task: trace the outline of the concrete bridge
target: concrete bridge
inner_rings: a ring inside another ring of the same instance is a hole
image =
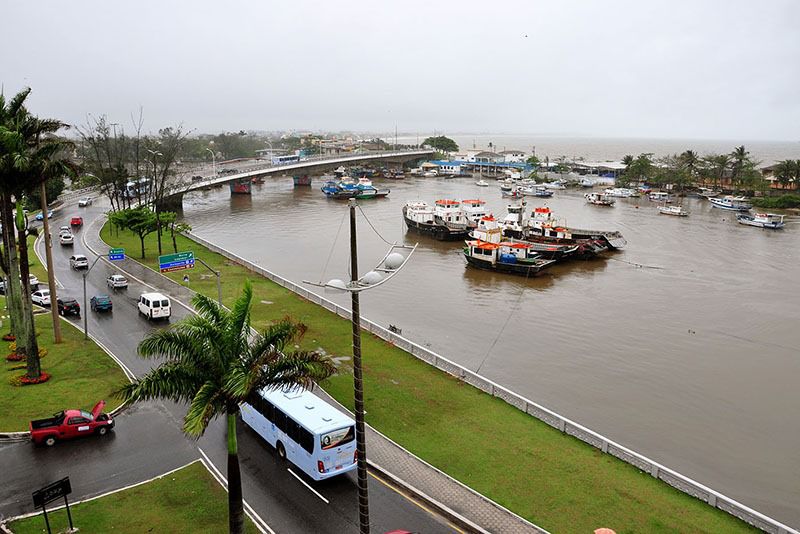
[[[296,162],[280,164],[274,164],[267,162],[247,165],[248,162],[238,162],[231,164],[238,166],[236,172],[220,175],[204,176],[202,180],[194,180],[185,175],[177,179],[168,189],[164,197],[163,207],[167,209],[180,209],[183,195],[189,192],[225,184],[231,184],[231,193],[249,194],[251,190],[250,185],[254,178],[288,174],[293,176],[306,177],[312,172],[323,172],[340,166],[361,163],[380,162],[390,166],[400,166],[408,162],[430,157],[434,154],[434,150],[416,149],[410,150],[363,152],[355,154],[328,156],[315,156]]]

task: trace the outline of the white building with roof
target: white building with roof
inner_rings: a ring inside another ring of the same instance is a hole
[[[510,163],[525,163],[529,156],[524,152],[519,150],[505,150],[498,153],[503,157],[503,162]]]

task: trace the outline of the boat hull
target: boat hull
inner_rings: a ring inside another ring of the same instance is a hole
[[[492,271],[530,277],[534,276],[556,263],[555,260],[536,260],[513,263],[509,263],[499,262],[493,263],[483,260],[476,259],[467,254],[463,254],[466,260],[468,265],[484,270]]]
[[[406,216],[404,207],[403,217],[408,229],[424,235],[431,236],[440,241],[457,241],[466,239],[469,236],[470,228],[460,229],[452,229],[442,225],[436,224],[420,223],[411,219]]]
[[[750,218],[738,216],[736,221],[740,224],[761,228],[768,229],[772,229],[774,230],[781,229],[785,226],[783,222],[766,222],[756,221]]]

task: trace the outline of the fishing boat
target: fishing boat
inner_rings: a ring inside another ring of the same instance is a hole
[[[672,202],[672,201],[668,192],[658,191],[654,191],[649,193],[648,194],[648,200],[653,202],[668,203]]]
[[[468,265],[482,269],[527,276],[533,276],[556,263],[555,260],[541,258],[539,254],[533,250],[532,244],[503,242],[499,243],[489,243],[477,240],[467,242],[463,252]]]
[[[670,206],[664,205],[657,208],[660,214],[684,217],[689,215],[689,213],[686,209],[681,206],[677,205]]]
[[[756,213],[755,215],[745,214],[739,214],[736,216],[737,220],[740,224],[769,229],[780,229],[784,227],[784,215],[768,213]]]
[[[504,236],[518,239],[523,238],[525,228],[528,220],[528,216],[525,210],[527,203],[524,198],[520,197],[510,204],[507,205],[507,214],[500,223]]]
[[[469,236],[472,240],[476,240],[489,243],[499,243],[503,242],[520,243],[526,243],[530,245],[535,252],[545,259],[552,259],[558,261],[563,261],[574,256],[577,257],[583,252],[583,248],[581,244],[564,244],[533,242],[528,242],[505,237],[503,235],[503,229],[497,219],[491,215],[487,215],[480,219],[477,226],[469,232]]]
[[[481,179],[477,181],[476,180],[475,185],[482,187],[488,187],[489,185],[489,183],[484,180]]]
[[[591,178],[583,177],[580,181],[579,183],[580,187],[587,188],[591,188],[595,186],[596,184],[595,180]]]
[[[400,180],[404,179],[404,173],[403,169],[386,169],[383,174],[385,178],[389,179]]]
[[[619,198],[629,198],[636,197],[640,196],[638,192],[632,189],[626,188],[608,188],[603,191],[607,196]]]
[[[382,198],[387,196],[391,191],[387,189],[380,190],[374,187],[368,179],[362,178],[357,182],[341,180],[343,181],[330,180],[326,181],[320,189],[328,198],[339,199],[347,199],[351,198],[362,199]]]
[[[526,187],[520,187],[519,192],[524,196],[532,196],[542,198],[547,198],[552,197],[554,193],[542,186],[537,186],[533,187],[530,186]]]
[[[704,187],[700,187],[695,191],[689,192],[689,196],[695,196],[695,197],[708,199],[719,195],[719,191],[712,189]]]
[[[714,197],[710,197],[709,200],[713,207],[733,211],[748,211],[753,207],[746,197],[738,197],[730,195],[727,195],[720,198]]]
[[[478,199],[466,199],[461,201],[461,208],[468,226],[472,228],[476,227],[480,219],[486,215],[485,201]]]
[[[469,234],[470,229],[459,202],[454,200],[436,200],[434,207],[422,201],[408,201],[402,209],[405,222],[408,228],[423,234],[430,235],[439,240],[446,241],[453,241],[465,239]]]
[[[534,208],[531,217],[527,218],[522,237],[525,241],[546,241],[560,243],[568,243],[590,241],[612,249],[621,249],[628,243],[619,231],[582,229],[566,226],[565,222],[558,220],[547,206]]]
[[[593,192],[591,193],[587,193],[584,195],[586,202],[594,205],[605,206],[612,206],[615,204],[615,200],[604,193]]]
[[[545,188],[553,190],[561,190],[566,189],[565,184],[566,183],[560,180],[557,180],[552,182],[547,182],[543,184],[542,184]]]

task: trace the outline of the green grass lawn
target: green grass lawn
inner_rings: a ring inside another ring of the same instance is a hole
[[[83,340],[83,333],[62,321],[62,344],[55,345],[50,314],[37,314],[35,320],[40,348],[46,348],[48,353],[41,361],[43,371],[52,374],[51,380],[43,384],[24,386],[13,386],[8,382],[11,377],[25,373],[24,368],[18,369],[25,362],[7,362],[4,357],[10,352],[8,342],[0,342],[0,360],[3,371],[0,381],[0,431],[6,432],[27,430],[29,420],[48,416],[67,408],[79,408],[90,409],[99,400],[107,400],[106,412],[120,405],[121,401],[112,396],[112,392],[128,382],[118,365],[98,346],[91,340]],[[7,333],[7,324],[1,329],[3,334]],[[4,297],[0,302],[4,312],[5,302]]]
[[[636,468],[560,432],[477,389],[431,367],[365,331],[362,342],[365,371],[365,391],[368,423],[422,458],[471,487],[551,532],[590,532],[601,526],[613,528],[618,534],[638,532],[755,532],[746,524],[643,473]],[[222,273],[223,301],[229,305],[239,293],[246,278],[254,282],[253,324],[260,328],[287,315],[305,323],[309,328],[301,347],[308,349],[322,348],[330,355],[351,356],[351,323],[183,237],[178,238],[179,251],[190,250]],[[353,409],[352,374],[346,371],[323,384],[326,390],[343,404]],[[139,238],[129,232],[116,232],[106,225],[100,234],[111,247],[123,247],[138,258]],[[216,298],[216,287],[213,275],[201,280],[199,267],[190,272],[190,288]],[[145,265],[157,269],[155,235],[147,237]],[[167,275],[179,283],[187,271]],[[163,253],[173,252],[169,242]]]
[[[196,462],[180,470],[150,482],[94,500],[71,506],[70,510],[74,525],[84,534],[106,534],[112,532],[122,534],[158,533],[185,534],[228,532],[227,493],[200,462]],[[44,518],[40,515],[12,522],[9,526],[15,534],[41,534],[45,528]],[[62,532],[68,528],[68,521],[64,509],[47,514],[54,532]],[[246,518],[245,532],[254,534],[258,532],[251,520]]]

